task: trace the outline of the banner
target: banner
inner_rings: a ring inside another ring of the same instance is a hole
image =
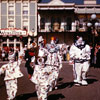
[[[27,32],[28,31],[19,29],[13,28],[9,28],[5,29],[0,29],[0,35],[7,36],[14,36],[12,35],[21,36],[19,35],[23,36],[27,36]]]

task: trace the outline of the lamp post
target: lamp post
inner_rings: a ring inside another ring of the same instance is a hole
[[[96,41],[95,42],[95,37],[99,35],[98,34],[96,30],[99,25],[99,24],[96,18],[96,14],[92,14],[91,17],[90,22],[87,23],[88,29],[89,27],[91,32],[92,38],[92,46],[95,47]]]
[[[92,61],[91,59],[92,62],[90,63],[94,65],[95,61],[95,57],[94,53],[95,51],[95,47],[97,42],[96,38],[97,39],[96,37],[98,37],[97,29],[99,25],[98,21],[96,17],[96,14],[92,14],[91,17],[90,22],[87,23],[88,28],[90,29],[91,35],[89,38],[92,36],[92,48],[91,57]]]

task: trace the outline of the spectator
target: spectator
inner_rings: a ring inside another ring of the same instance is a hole
[[[96,59],[96,66],[94,67],[100,68],[100,44],[97,44],[97,48]]]
[[[5,61],[5,50],[2,50],[2,60]]]

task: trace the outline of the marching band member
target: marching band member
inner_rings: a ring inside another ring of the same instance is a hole
[[[71,46],[70,50],[69,54],[70,52],[70,56],[71,60],[74,60],[73,71],[75,80],[74,78],[74,82],[78,85],[81,85],[79,84],[84,85],[88,85],[88,84],[86,80],[86,74],[89,68],[90,62],[89,64],[90,58],[90,53],[91,55],[90,51],[91,53],[90,47],[87,43],[86,45],[85,42],[84,43],[83,38],[78,36],[77,38],[78,38],[76,42]]]
[[[17,91],[18,87],[17,86],[17,78],[19,78],[23,76],[22,72],[20,71],[20,67],[19,67],[21,63],[23,55],[25,54],[21,51],[19,55],[18,61],[14,61],[15,55],[15,53],[11,50],[9,53],[8,60],[9,58],[9,63],[7,64],[2,65],[0,69],[0,74],[3,74],[5,71],[5,78],[4,79],[6,87],[8,97],[7,100],[13,100],[15,98]]]

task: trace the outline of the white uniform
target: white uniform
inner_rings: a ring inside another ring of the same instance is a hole
[[[58,45],[53,42],[55,41],[51,41],[51,45],[50,43],[47,47],[49,52],[50,52],[48,56],[47,55],[47,60],[45,64],[46,64],[46,66],[51,68],[52,70],[51,71],[50,78],[49,76],[51,83],[50,82],[51,85],[51,91],[52,89],[52,88],[56,86],[57,85],[57,81],[59,74],[60,69],[61,71],[62,65],[62,56],[60,52],[60,47]]]
[[[38,64],[36,66],[35,64],[34,72],[30,80],[34,83],[35,83],[36,93],[37,91],[38,100],[47,100],[47,95],[49,91],[49,77],[48,79],[49,74],[48,73],[52,71],[49,71],[49,68],[45,67],[45,58],[48,54],[50,52],[46,51],[48,50],[44,48],[43,45],[44,45],[43,42],[43,38],[40,36],[39,40],[38,38],[39,42],[38,40],[39,48],[38,55],[37,59],[36,59]],[[32,62],[34,63],[34,59],[36,58],[33,58]]]
[[[15,98],[17,91],[17,78],[19,78],[23,76],[22,72],[20,71],[20,67],[19,67],[21,63],[22,60],[19,58],[18,61],[17,61],[14,62],[13,58],[14,60],[14,55],[13,54],[10,56],[9,57],[10,60],[8,64],[5,64],[0,67],[0,74],[6,73],[5,74],[5,78],[4,79],[6,86],[7,93],[8,97],[7,100],[13,100]]]
[[[85,80],[86,78],[86,74],[89,68],[90,63],[89,63],[91,51],[90,50],[90,46],[86,44],[86,46],[83,40],[81,44],[79,44],[77,43],[72,45],[70,49],[70,53],[69,51],[70,55],[70,57],[73,61],[74,59],[73,71],[75,80],[74,78],[74,82],[76,82],[83,85],[87,85],[88,84]]]

